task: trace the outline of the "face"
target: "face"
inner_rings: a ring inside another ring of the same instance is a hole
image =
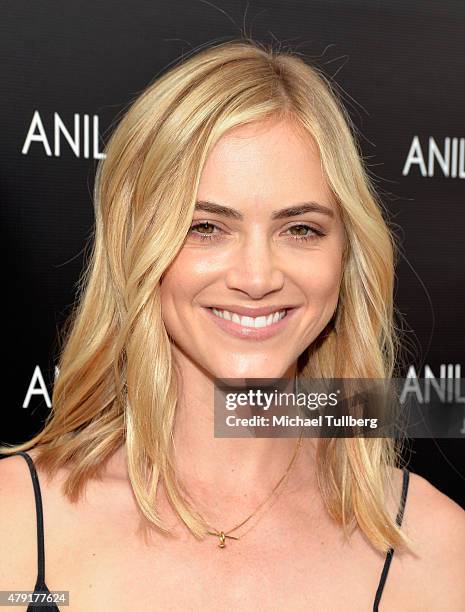
[[[161,286],[163,320],[172,340],[175,358],[180,366],[199,368],[213,378],[276,378],[292,376],[299,356],[318,336],[330,320],[336,308],[341,283],[344,231],[335,202],[322,173],[317,146],[309,134],[287,120],[260,122],[235,128],[220,139],[210,153],[202,173],[197,195],[197,204],[190,230],[180,251],[164,275]]]

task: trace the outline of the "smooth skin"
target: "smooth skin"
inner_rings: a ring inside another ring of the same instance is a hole
[[[226,531],[255,511],[285,470],[294,451],[295,439],[213,439],[213,378],[292,377],[298,356],[321,333],[336,309],[340,286],[344,232],[338,211],[324,177],[314,141],[292,123],[274,121],[236,129],[223,137],[209,154],[196,198],[237,211],[235,216],[197,209],[183,247],[162,281],[162,309],[183,383],[174,432],[178,473],[196,507],[211,525]],[[307,438],[283,490],[243,537],[220,550],[215,536],[198,542],[172,512],[161,486],[159,500],[161,515],[173,529],[173,540],[152,529],[148,543],[136,534],[139,514],[128,479],[123,448],[112,457],[100,482],[90,482],[84,499],[72,506],[59,490],[66,473],[63,468],[51,483],[40,473],[45,519],[46,581],[51,590],[70,590],[70,612],[149,610],[191,611],[310,610],[357,612],[371,610],[385,557],[375,551],[358,530],[348,544],[343,541],[340,528],[329,519],[320,498],[314,472],[314,444]],[[459,612],[464,609],[465,511],[421,477],[412,473],[403,526],[418,545],[417,555],[395,553],[381,602],[380,610]],[[0,590],[33,589],[36,576],[36,525],[32,485],[24,458],[14,457],[0,461]],[[288,321],[273,335],[264,339],[237,336],[220,327],[206,307],[225,304],[254,307],[287,304],[296,307]],[[304,202],[317,202],[333,214],[312,211],[276,219],[272,214]],[[395,469],[396,497],[387,501],[394,517],[400,500],[401,472]],[[216,238],[199,238],[212,233]]]
[[[239,473],[242,492],[255,491],[259,499],[271,491],[277,475],[284,473],[294,450],[296,439],[248,439],[228,438],[212,439],[213,419],[212,378],[256,378],[293,377],[297,359],[327,325],[336,310],[341,280],[344,231],[337,208],[321,171],[320,160],[313,142],[293,124],[272,122],[237,128],[218,142],[209,155],[201,177],[196,199],[237,211],[243,219],[196,209],[186,243],[164,276],[161,289],[163,317],[171,338],[183,388],[176,425],[175,441],[180,472],[191,487],[194,479],[211,495],[237,492]],[[264,341],[236,337],[223,330],[207,307],[226,305],[235,307],[294,306],[294,311],[279,332]],[[275,219],[272,214],[309,202],[318,203],[327,213],[313,212]],[[248,515],[243,510],[233,518],[219,512],[218,521],[225,516],[234,524]]]

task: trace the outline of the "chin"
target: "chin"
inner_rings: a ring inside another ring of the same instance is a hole
[[[281,379],[287,376],[290,366],[288,365],[283,366],[275,365],[271,366],[268,364],[260,367],[255,365],[248,367],[235,368],[230,366],[219,369],[215,367],[212,371],[212,375],[216,378],[227,379]]]

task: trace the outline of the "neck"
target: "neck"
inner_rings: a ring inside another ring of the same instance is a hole
[[[206,499],[217,497],[233,499],[246,497],[257,501],[268,495],[287,469],[292,458],[298,442],[298,438],[259,438],[255,437],[239,438],[214,438],[214,380],[182,355],[176,355],[179,377],[181,382],[174,429],[175,463],[179,480],[189,492]],[[314,464],[314,446],[311,439],[304,438],[296,458],[286,478],[287,487],[294,488],[308,481]]]

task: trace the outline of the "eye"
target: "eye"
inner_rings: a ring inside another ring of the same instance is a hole
[[[206,240],[216,240],[221,237],[217,234],[222,232],[223,230],[216,225],[208,221],[197,222],[192,225],[189,231],[189,234],[194,236],[195,239]],[[215,229],[219,230],[219,232],[214,232]]]
[[[288,231],[295,230],[299,233],[295,234],[291,234],[291,239],[299,241],[317,240],[325,236],[326,234],[320,230],[306,224],[297,224],[288,228]]]
[[[203,241],[206,240],[221,240],[224,232],[219,226],[209,221],[199,221],[190,226],[189,235],[193,235],[194,239]],[[291,232],[290,236],[291,240],[300,241],[315,241],[325,236],[326,234],[320,230],[307,224],[296,224],[287,229]]]

